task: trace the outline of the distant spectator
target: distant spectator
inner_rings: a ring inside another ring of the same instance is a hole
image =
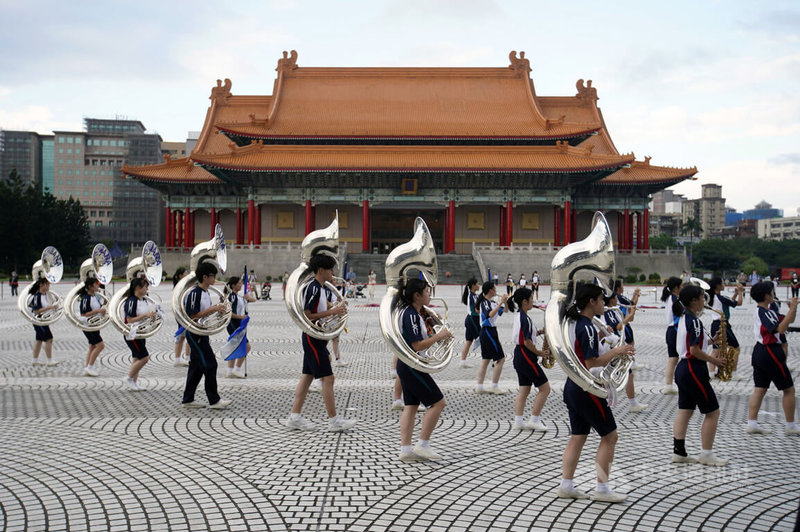
[[[798,297],[798,293],[800,292],[800,280],[796,272],[792,272],[792,277],[790,282],[792,297]]]
[[[749,282],[751,287],[757,284],[760,280],[760,278],[756,270],[753,270],[752,274],[749,277]]]
[[[16,271],[12,271],[9,282],[11,289],[11,296],[17,296],[18,294],[19,277]]]

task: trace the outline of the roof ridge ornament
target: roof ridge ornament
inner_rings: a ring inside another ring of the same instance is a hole
[[[584,105],[587,105],[594,101],[598,100],[597,92],[596,88],[592,87],[592,80],[587,80],[584,86],[584,81],[581,77],[576,83],[577,92],[576,97],[581,100]]]
[[[566,153],[569,148],[569,144],[568,141],[556,140],[556,145],[559,151],[563,153]]]
[[[649,166],[650,166],[650,161],[652,157],[650,156],[645,156],[644,159],[644,165]]]
[[[278,62],[276,70],[280,73],[287,73],[293,70],[298,68],[297,63],[297,59],[298,55],[295,50],[291,50],[291,52],[283,51],[283,56]]]
[[[225,104],[231,95],[231,90],[232,84],[231,79],[225,78],[223,86],[223,80],[217,79],[216,82],[216,86],[212,88],[210,99],[214,102],[221,104]]]
[[[167,164],[171,163],[172,159],[172,158],[170,153],[164,153],[163,156],[164,162],[165,160],[165,164]]]
[[[517,52],[512,50],[509,54],[509,59],[511,64],[508,66],[518,74],[527,76],[529,72],[531,72],[530,64],[529,60],[525,58],[525,52],[523,51],[519,52],[519,57],[517,57]]]

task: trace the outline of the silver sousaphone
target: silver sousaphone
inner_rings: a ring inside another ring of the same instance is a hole
[[[379,316],[381,331],[392,352],[410,367],[426,373],[436,373],[446,368],[453,355],[454,337],[441,340],[422,353],[415,352],[402,337],[402,314],[408,306],[400,296],[408,280],[412,278],[417,278],[417,274],[408,274],[412,272],[420,272],[427,283],[432,286],[437,285],[438,265],[433,239],[428,228],[423,219],[418,217],[415,221],[413,237],[410,241],[395,248],[387,257],[385,269],[387,286],[387,292],[380,303]],[[433,322],[432,328],[436,334],[444,328],[450,329],[445,319],[428,307],[422,306],[427,320]]]
[[[88,278],[96,278],[102,286],[110,283],[113,275],[113,263],[110,252],[104,244],[97,244],[93,249],[91,257],[82,263],[79,274],[79,283],[65,295],[64,304],[65,316],[71,323],[80,329],[88,332],[100,330],[110,322],[109,305],[109,299],[103,290],[98,291],[96,295],[102,302],[102,306],[106,308],[106,312],[95,314],[87,318],[81,316],[79,294]]]
[[[605,218],[602,213],[596,211],[592,223],[592,231],[584,240],[567,245],[556,254],[552,262],[551,287],[551,297],[545,312],[545,327],[546,335],[551,351],[568,377],[586,391],[600,398],[606,398],[608,394],[606,387],[613,387],[619,392],[625,387],[628,377],[628,371],[634,360],[627,356],[620,356],[611,361],[597,377],[591,373],[581,362],[574,350],[569,333],[569,321],[566,316],[566,311],[574,299],[576,283],[580,279],[598,282],[607,294],[611,294],[611,289],[615,275],[615,258],[611,231]]]
[[[59,320],[63,313],[63,301],[61,296],[50,289],[46,294],[49,305],[55,305],[56,308],[37,314],[32,311],[30,305],[34,295],[28,292],[38,280],[46,279],[52,284],[59,282],[63,275],[63,261],[61,255],[55,247],[49,246],[42,251],[41,259],[34,263],[31,276],[33,284],[21,290],[18,299],[18,308],[24,317],[33,324],[39,326],[47,326]]]
[[[178,323],[191,333],[200,336],[210,336],[221,332],[227,328],[232,316],[232,307],[227,298],[227,288],[221,290],[212,285],[207,289],[219,299],[218,303],[225,306],[225,310],[213,313],[198,320],[191,318],[186,311],[185,300],[188,292],[196,287],[198,283],[194,272],[200,263],[209,262],[216,266],[220,275],[225,273],[227,266],[227,251],[222,226],[218,223],[215,227],[215,235],[211,240],[196,245],[192,250],[190,258],[190,273],[178,282],[173,290],[171,300],[173,312]]]
[[[141,256],[129,261],[126,270],[126,280],[130,283],[135,277],[145,277],[153,289],[160,284],[162,277],[162,262],[157,245],[152,241],[147,241],[143,247]],[[116,290],[109,303],[109,317],[114,326],[127,337],[131,334],[131,325],[126,323],[124,311],[124,295],[128,288],[124,287]],[[153,317],[137,322],[136,338],[149,338],[158,332],[163,324],[163,315],[159,312]],[[144,299],[156,310],[160,309],[160,304],[148,295]]]
[[[312,258],[318,254],[328,255],[338,260],[339,232],[337,211],[333,221],[327,228],[313,231],[308,234],[302,242],[300,264],[290,275],[287,281],[285,302],[288,313],[298,326],[311,337],[322,340],[331,340],[339,336],[346,329],[348,312],[332,315],[321,320],[311,321],[306,315],[304,309],[304,299],[306,288],[314,278],[314,272],[309,271],[309,264]],[[346,304],[343,296],[340,290],[330,282],[326,282],[325,286],[333,295],[336,299],[328,308]]]

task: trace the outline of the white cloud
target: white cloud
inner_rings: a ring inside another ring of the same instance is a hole
[[[30,105],[22,108],[11,111],[0,108],[0,128],[8,130],[14,130],[35,131],[41,134],[51,134],[55,130],[63,130],[80,131],[83,129],[80,121],[70,122],[60,121],[56,119],[52,110],[46,106],[34,105]]]

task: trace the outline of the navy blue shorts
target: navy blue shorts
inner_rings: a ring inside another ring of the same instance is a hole
[[[316,379],[322,378],[333,374],[326,340],[321,340],[311,337],[304,332],[301,337],[304,352],[302,373],[311,375]]]
[[[726,324],[727,338],[727,342],[728,346],[733,347],[738,349],[740,346],[738,340],[735,336],[729,324]],[[714,320],[711,325],[710,334],[712,338],[716,335],[719,330],[721,322],[720,320]],[[716,342],[713,348],[718,348],[719,346]]]
[[[132,357],[135,359],[141,359],[145,358],[149,356],[146,346],[146,339],[141,339],[129,340],[126,338],[124,338],[126,343],[131,351]]]
[[[102,338],[99,331],[83,331],[84,336],[87,338],[89,345],[93,346],[103,342]]]
[[[36,341],[41,341],[45,342],[54,338],[50,330],[50,326],[40,326],[34,325],[35,337]]]
[[[615,420],[606,400],[595,396],[585,391],[572,381],[568,379],[564,389],[563,397],[568,409],[572,435],[588,435],[592,428],[602,437],[612,432],[617,428]]]
[[[468,315],[465,319],[465,341],[473,341],[479,337],[481,329],[480,325],[480,321],[478,316],[474,316]]]
[[[481,330],[480,339],[480,343],[482,359],[487,359],[496,361],[505,357],[502,346],[498,338],[497,327],[483,327]]]
[[[710,384],[708,365],[705,361],[682,359],[678,364],[675,371],[674,380],[678,388],[678,408],[688,410],[698,408],[701,413],[706,414],[719,409],[719,404],[715,393]]]
[[[537,360],[537,356],[524,347],[517,345],[514,349],[514,353],[513,364],[518,376],[518,382],[519,386],[534,386],[538,388],[549,381]]]
[[[677,329],[673,326],[668,326],[666,332],[666,342],[668,350],[668,354],[669,358],[675,358],[679,357],[676,346],[677,333]]]
[[[438,386],[429,373],[421,372],[410,367],[401,360],[398,359],[396,367],[397,373],[401,383],[403,395],[404,404],[417,406],[421,403],[429,407],[443,399],[443,395]]]
[[[625,343],[628,344],[633,344],[634,342],[634,336],[632,328],[630,325],[626,325],[624,329],[625,333]]]
[[[755,387],[768,389],[773,382],[778,390],[784,390],[793,387],[793,379],[790,371],[786,363],[786,356],[782,346],[779,344],[774,344],[764,345],[759,342],[755,344],[752,355],[753,377]]]

